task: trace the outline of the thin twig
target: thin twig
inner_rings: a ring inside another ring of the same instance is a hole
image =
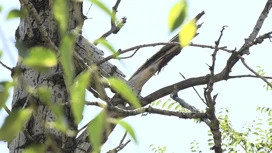
[[[126,131],[123,136],[122,139],[121,139],[119,144],[121,145],[122,144],[124,140],[127,135],[127,131]]]
[[[207,105],[203,98],[202,98],[198,92],[195,88],[194,86],[192,87],[198,96],[205,105]],[[182,79],[186,79],[184,75],[180,73],[179,74],[184,78]]]
[[[88,13],[89,13],[92,6],[93,6],[93,1],[87,11],[86,16],[87,18]]]
[[[174,91],[170,94],[170,96],[174,101],[178,102],[181,106],[181,107],[185,108],[189,110],[193,113],[202,113],[193,106],[186,102],[177,95],[177,91],[176,87],[174,87]],[[208,126],[210,123],[210,121],[206,118],[200,118],[201,120],[202,121],[206,123]]]
[[[252,69],[247,65],[244,58],[240,56],[239,59],[240,57],[241,61],[246,68],[261,79],[269,86],[272,88],[272,84],[267,81],[264,77],[260,75]]]
[[[253,78],[259,78],[259,76],[253,75],[247,74],[249,75],[241,75],[229,76],[228,79],[237,78],[246,78],[244,77]],[[272,79],[272,77],[268,76],[262,76],[263,78],[268,79]]]
[[[131,51],[135,51],[134,52],[132,55],[125,57],[118,57],[118,59],[124,59],[132,57],[139,49],[147,47],[152,47],[164,45],[180,45],[180,43],[178,42],[156,42],[158,43],[153,43],[137,45],[123,50],[119,49],[118,51],[118,55],[120,55]],[[213,46],[200,44],[190,43],[189,46],[196,47],[204,48],[215,49],[215,47]],[[98,65],[103,63],[111,59],[116,58],[116,54],[113,54],[103,59],[97,63]],[[233,50],[226,49],[226,46],[222,46],[224,47],[218,47],[219,50],[225,51],[232,54]]]
[[[95,102],[85,101],[85,104],[88,105],[99,106],[97,107],[106,108],[107,106],[107,105],[100,102]]]
[[[190,43],[189,46],[196,47],[204,48],[215,49],[215,47],[210,45],[206,45],[200,44]],[[232,53],[234,51],[232,50],[227,49],[227,47],[225,46],[221,47],[218,47],[219,50],[225,51],[229,53]]]
[[[107,153],[116,153],[120,151],[130,142],[132,141],[130,140],[128,140],[124,143],[120,144],[116,147],[113,149],[108,151]]]
[[[106,108],[107,106],[107,105],[100,102],[95,102],[85,101],[85,104],[88,105],[92,105],[97,106],[102,108]],[[78,130],[78,133],[85,129],[89,124],[91,122],[89,122],[87,123]]]
[[[4,104],[3,108],[4,108],[7,113],[10,114],[11,112],[9,108]]]
[[[122,57],[118,57],[118,59],[125,59],[133,57],[137,52],[139,49],[136,49],[131,55]]]
[[[5,68],[11,71],[12,71],[12,68],[11,68],[5,64],[1,61],[0,60],[0,64]]]
[[[117,10],[119,5],[121,1],[122,0],[117,0],[115,4],[112,8],[112,13],[110,21],[111,25],[111,26],[110,30],[105,33],[100,37],[93,42],[94,45],[97,45],[98,44],[100,39],[104,39],[108,37],[109,35],[113,34],[117,34],[121,28],[125,25],[127,18],[125,17],[121,18],[116,24],[116,13],[119,11]]]

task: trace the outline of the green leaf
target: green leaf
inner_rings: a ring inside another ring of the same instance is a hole
[[[137,108],[141,107],[140,104],[139,100],[138,99],[135,95],[130,87],[125,83],[121,80],[120,79],[112,78],[108,78],[108,80],[110,84],[110,85],[113,89],[115,91],[119,94],[126,100],[135,108]]]
[[[60,0],[53,0],[53,10],[54,16],[58,24],[59,29],[62,36],[65,32],[66,32],[68,24],[69,16],[69,10],[68,10],[69,8],[67,2],[68,1]]]
[[[71,87],[73,76],[74,78],[74,72],[73,59],[74,43],[75,39],[75,35],[71,33],[66,35],[62,38],[62,40],[60,46],[60,61],[65,75],[65,81],[68,88],[69,89],[70,85]]]
[[[159,100],[156,102],[156,106],[158,106],[161,102],[161,100]]]
[[[90,83],[91,72],[90,69],[88,69],[84,72],[83,72],[76,77],[74,82],[71,88],[71,105],[73,114],[75,118],[76,124],[77,124],[81,121],[83,117],[82,113],[84,109],[85,101],[85,90]]]
[[[2,82],[0,82],[0,98],[1,96],[0,101],[0,111],[1,109],[5,104],[9,96],[9,90],[13,85],[13,83],[12,82],[4,81]]]
[[[108,49],[114,54],[114,58],[117,58],[118,60],[118,56],[120,53],[114,49],[112,45],[109,43],[108,42],[106,39],[102,38],[101,38],[97,40],[96,39],[95,43],[100,44],[107,48]]]
[[[254,132],[252,134],[259,136],[257,135],[259,135],[258,132]]]
[[[163,108],[166,106],[167,102],[166,100],[162,105],[162,109]]]
[[[126,128],[126,130],[130,135],[136,143],[137,144],[138,143],[137,140],[135,133],[132,127],[126,122],[122,120],[121,120],[117,123],[120,124],[125,130]]]
[[[110,9],[105,5],[98,0],[90,0],[92,3],[96,5],[106,13],[107,13],[110,17],[111,15],[112,14]]]
[[[16,9],[12,9],[11,12],[10,10],[7,16],[7,20],[17,18],[19,17],[24,18],[26,17],[28,12],[27,13],[27,8],[26,7],[22,7],[21,10]]]
[[[173,102],[169,104],[167,108],[167,109],[171,109],[172,107],[176,102]]]
[[[181,29],[179,33],[179,40],[181,44],[182,49],[183,48],[188,45],[189,45],[190,42],[194,37],[196,33],[197,28],[195,19],[192,20],[184,25]]]
[[[107,111],[103,110],[89,123],[88,128],[89,138],[91,143],[93,146],[93,153],[97,153],[100,152],[100,148],[102,144],[102,139],[105,125],[106,117],[106,112]]]
[[[186,0],[181,0],[181,1],[174,5],[170,11],[168,18],[168,24],[171,32],[178,28],[180,26],[181,26],[185,19],[187,15],[187,4]]]
[[[180,104],[177,104],[175,108],[173,109],[175,110],[179,110],[177,109],[181,108]]]
[[[23,59],[23,63],[26,65],[30,66],[34,68],[41,69],[45,68],[54,67],[57,63],[57,58],[55,53],[51,50],[47,48],[39,46],[31,48],[29,54],[24,58]]]
[[[109,118],[109,122],[116,124],[120,124],[130,135],[136,143],[137,144],[138,143],[137,140],[135,133],[132,127],[126,122],[122,120],[119,120],[111,118],[110,120]]]
[[[6,141],[10,142],[14,137],[18,135],[21,130],[22,132],[23,127],[30,117],[32,113],[32,109],[28,108],[29,109],[25,109],[15,110],[9,114],[9,115],[5,120],[3,125],[0,130],[0,140]]]
[[[211,146],[215,143],[208,143],[208,146]]]
[[[2,12],[3,8],[0,4],[0,12]]]
[[[20,10],[16,9],[14,9],[10,11],[9,12],[7,16],[7,19],[11,19],[20,17],[21,15],[21,14]]]

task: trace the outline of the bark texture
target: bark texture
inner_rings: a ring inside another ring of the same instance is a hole
[[[68,125],[71,130],[76,130],[77,128],[74,122],[70,108],[69,102],[69,98],[62,73],[62,69],[60,64],[46,72],[40,72],[24,65],[19,60],[16,66],[18,77],[18,85],[14,90],[12,105],[12,110],[28,107],[30,105],[35,105],[35,111],[25,127],[24,131],[20,133],[17,137],[8,144],[11,153],[22,152],[27,147],[34,142],[36,144],[43,144],[49,137],[57,147],[56,147],[59,152],[74,152],[76,145],[75,136],[68,136],[49,126],[46,126],[46,123],[56,120],[56,117],[49,108],[44,105],[43,100],[34,94],[28,93],[28,88],[46,87],[52,91],[52,96],[51,98],[52,102],[62,105],[64,110]],[[21,1],[21,8],[28,8],[28,13],[25,18],[21,18],[20,23],[16,31],[16,42],[22,44],[26,50],[35,46],[42,46],[49,47],[49,44],[44,40],[43,35],[39,29],[42,25],[44,27],[51,41],[58,46],[60,42],[60,35],[58,31],[56,22],[53,17],[52,1],[46,0],[32,0],[28,1]],[[73,0],[68,0],[70,20],[68,29],[70,30],[77,27],[81,28],[83,24],[82,3],[71,1]],[[36,10],[41,23],[39,24],[35,18],[35,14],[31,13],[31,8]],[[47,152],[56,152],[56,149],[49,148]],[[19,53],[22,47],[18,47]]]

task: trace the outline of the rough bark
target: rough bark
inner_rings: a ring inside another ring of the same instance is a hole
[[[52,68],[45,73],[26,66],[25,66],[19,60],[13,73],[13,74],[18,75],[18,84],[14,91],[12,106],[12,110],[25,108],[31,105],[35,105],[35,111],[26,125],[24,130],[14,139],[8,144],[11,153],[22,152],[27,147],[35,142],[35,144],[42,144],[49,138],[56,144],[58,152],[80,152],[83,150],[75,148],[81,148],[83,141],[76,140],[76,135],[72,136],[68,136],[53,128],[46,126],[46,123],[56,120],[56,117],[37,95],[29,93],[27,89],[31,88],[35,89],[39,87],[46,87],[52,91],[51,99],[53,103],[56,103],[63,106],[64,111],[70,130],[77,131],[77,125],[75,125],[70,106],[69,96],[65,84],[62,68],[60,64]],[[20,23],[16,31],[16,42],[19,53],[23,48],[25,52],[30,48],[36,46],[42,46],[53,49],[58,52],[58,48],[61,38],[58,27],[53,15],[53,0],[21,0],[21,9],[26,8],[28,11],[27,18],[20,18]],[[96,46],[92,44],[79,33],[78,33],[75,41],[74,56],[75,70],[77,75],[88,67],[90,63],[95,63],[103,59],[103,51],[99,50]],[[81,31],[85,17],[82,13],[82,2],[76,2],[72,0],[67,0],[69,8],[69,20],[67,32],[69,32],[76,28]],[[102,76],[107,77],[112,76],[123,79],[124,74],[108,61],[98,66]],[[91,85],[88,89],[95,94],[99,94]],[[88,139],[84,139],[88,145],[87,150],[92,150],[92,146],[88,143]],[[53,148],[49,148],[47,152],[57,152]],[[104,140],[106,142],[106,135]]]

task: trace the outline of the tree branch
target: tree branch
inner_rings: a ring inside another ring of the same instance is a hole
[[[122,150],[131,140],[128,140],[124,143],[123,143],[125,138],[127,134],[127,133],[126,131],[120,142],[118,146],[113,149],[108,151],[107,153],[116,153]]]
[[[202,98],[198,92],[195,87],[192,87],[197,95],[205,105],[207,105],[203,98]],[[185,76],[180,73],[180,75],[184,78],[182,79],[186,79]]]
[[[251,75],[250,74],[246,75],[239,75],[231,76],[227,77],[230,79],[237,78],[259,78],[259,77],[255,75]],[[268,79],[272,79],[272,77],[268,76],[262,76],[263,78]]]
[[[162,47],[159,52],[158,52],[154,55],[137,70],[132,76],[129,80],[128,83],[129,85],[134,87],[138,93],[139,92],[140,92],[145,83],[156,73],[159,73],[162,68],[163,67],[177,55],[180,53],[182,48],[181,49],[180,45],[167,45],[163,47]],[[203,12],[199,13],[195,18],[196,21],[201,18],[204,14],[204,10]],[[179,40],[177,35],[171,39],[170,42],[178,42]]]
[[[191,111],[193,113],[202,113],[198,110],[193,106],[186,102],[182,99],[178,97],[177,92],[175,89],[172,94],[170,96],[173,100],[179,103],[182,107],[187,109]],[[207,118],[203,118],[200,120],[204,122],[208,125],[210,124],[210,122]]]
[[[215,41],[215,47],[214,51],[212,55],[212,64],[209,69],[210,69],[210,76],[209,81],[205,90],[204,95],[208,107],[206,111],[206,112],[210,121],[209,127],[213,136],[214,143],[215,145],[210,149],[212,149],[217,153],[222,153],[222,142],[220,129],[220,125],[219,121],[216,116],[215,111],[215,104],[216,98],[218,94],[217,94],[212,97],[211,95],[213,90],[214,82],[214,73],[216,58],[217,53],[219,49],[218,48],[219,45],[222,37],[223,35],[223,31],[224,31],[226,26],[223,26],[221,32],[220,30],[220,35],[217,41]]]
[[[5,68],[12,72],[12,68],[11,68],[5,64],[1,61],[0,60],[0,64]]]
[[[232,68],[236,63],[239,59],[239,57],[237,55],[243,56],[245,54],[249,54],[250,42],[253,42],[258,34],[260,29],[261,29],[262,25],[264,22],[272,6],[272,0],[268,0],[263,10],[260,15],[254,28],[253,29],[252,33],[250,35],[246,40],[245,38],[245,43],[243,45],[239,50],[238,52],[233,52],[229,59],[228,59],[226,67],[224,68],[225,74],[223,75],[229,75],[229,72],[230,74]]]
[[[254,41],[254,40],[257,36],[262,27],[263,24],[272,6],[272,0],[268,0],[264,8],[259,17],[255,26],[252,31],[252,32],[248,38],[246,40],[245,38],[245,43],[242,47],[241,50],[244,50],[241,52],[248,54],[249,54],[249,49],[247,45],[252,42]],[[243,47],[246,49],[242,49]]]
[[[94,41],[93,44],[96,45],[99,43],[99,39],[104,39],[108,37],[109,35],[113,34],[117,34],[121,28],[125,25],[127,18],[125,17],[121,18],[117,23],[115,23],[116,19],[116,13],[119,11],[117,10],[119,5],[121,1],[122,0],[116,0],[116,2],[114,6],[112,8],[112,13],[110,23],[111,21],[111,29],[105,33],[99,38]]]
[[[120,49],[119,49],[117,54],[120,55],[131,51],[135,51],[134,52],[132,55],[132,56],[124,57],[118,57],[118,59],[120,59],[129,58],[133,56],[139,49],[147,47],[153,47],[163,45],[180,45],[180,43],[178,42],[158,42],[156,43],[152,43],[139,45],[131,47],[127,49],[122,50]],[[189,46],[195,47],[206,48],[215,49],[215,47],[213,46],[200,44],[190,43]],[[116,54],[111,54],[113,55],[110,55],[106,57],[102,60],[97,63],[98,65],[103,63],[111,59],[115,59],[116,58]],[[226,49],[226,46],[222,47],[219,47],[217,48],[223,51],[227,51],[226,52],[230,53],[234,52],[232,50]]]
[[[194,119],[205,118],[207,117],[205,113],[189,113],[173,111],[159,109],[151,107],[151,106],[139,108],[134,110],[128,110],[122,109],[118,107],[112,106],[108,106],[108,108],[110,111],[114,111],[120,114],[120,117],[125,117],[138,115],[144,113],[150,113],[164,115],[169,116],[173,116],[185,119]]]
[[[245,67],[259,78],[260,78],[269,86],[271,87],[269,88],[272,88],[272,84],[267,81],[264,77],[260,75],[252,69],[247,65],[244,58],[242,57],[240,57],[241,61]]]

